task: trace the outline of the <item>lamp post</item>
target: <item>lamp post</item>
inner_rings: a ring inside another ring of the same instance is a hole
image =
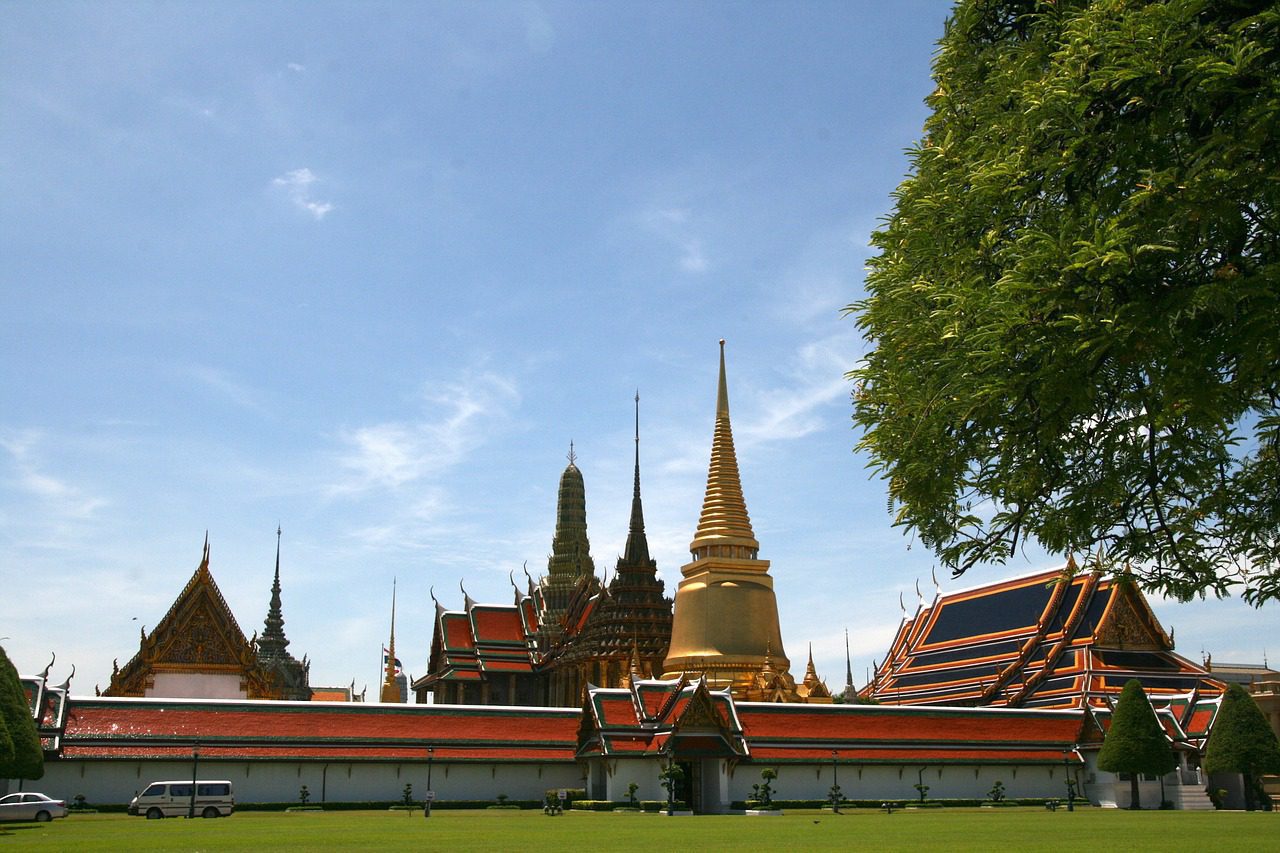
[[[1070,813],[1074,811],[1073,798],[1074,800],[1074,788],[1070,773],[1069,758],[1071,750],[1063,749],[1064,771],[1064,777],[1067,790],[1067,809]]]
[[[833,766],[833,785],[831,794],[834,814],[840,814],[839,808],[841,795],[838,783],[838,751],[833,749],[831,753]]]
[[[428,773],[426,799],[424,810],[424,819],[430,818],[431,814],[432,803],[434,798],[434,792],[432,788],[432,770],[434,747],[428,746],[427,750],[428,754]]]
[[[195,815],[196,789],[197,781],[198,762],[200,749],[198,741],[193,745],[192,752],[192,778],[189,805],[188,819],[193,819]]]

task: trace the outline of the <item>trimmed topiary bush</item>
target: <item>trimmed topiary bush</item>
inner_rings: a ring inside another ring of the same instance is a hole
[[[1167,737],[1139,681],[1132,678],[1124,687],[1116,706],[1103,746],[1098,755],[1098,768],[1109,772],[1130,774],[1131,809],[1140,809],[1139,774],[1165,775],[1178,765]]]

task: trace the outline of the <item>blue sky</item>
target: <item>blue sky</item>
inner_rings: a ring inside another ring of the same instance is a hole
[[[672,590],[700,511],[714,417],[717,340],[726,337],[732,413],[746,496],[763,557],[772,561],[786,647],[798,676],[810,642],[819,670],[836,689],[844,683],[844,631],[848,628],[856,682],[885,651],[899,620],[899,595],[932,594],[931,556],[888,525],[883,488],[854,453],[847,371],[864,346],[841,307],[859,297],[869,232],[889,208],[926,114],[930,58],[950,4],[903,3],[123,3],[7,2],[0,38],[0,470],[0,637],[22,671],[38,671],[56,650],[58,678],[76,664],[75,690],[89,692],[138,649],[138,629],[154,627],[197,565],[207,528],[214,575],[246,634],[262,629],[280,523],[286,628],[294,654],[311,656],[313,684],[376,684],[379,648],[387,640],[392,578],[398,578],[397,648],[410,674],[422,675],[430,648],[433,585],[441,601],[510,601],[509,572],[544,572],[553,532],[556,485],[572,440],[586,481],[589,531],[597,566],[611,568],[625,541],[631,483],[633,394],[641,393],[642,474],[649,543]],[[1276,618],[1235,601],[1154,605],[1188,657],[1259,661]],[[943,591],[1055,564],[1032,550],[1010,567],[979,567]]]

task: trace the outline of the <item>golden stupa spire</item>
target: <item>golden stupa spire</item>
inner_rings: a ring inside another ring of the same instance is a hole
[[[733,440],[729,409],[725,361],[725,341],[721,338],[718,390],[712,449],[704,501],[697,529],[690,548],[696,561],[710,554],[710,546],[728,546],[734,550],[722,554],[755,559],[759,546],[753,532],[743,493]]]
[[[724,344],[721,339],[716,416],[705,497],[696,531],[690,546],[692,560],[681,568],[682,577],[675,595],[671,641],[663,667],[663,679],[704,677],[718,689],[728,685],[738,698],[751,698],[761,685],[778,677],[794,692],[781,636],[769,561],[759,559],[759,544],[754,536],[743,496],[730,422]]]
[[[398,703],[402,702],[399,686],[397,682],[397,661],[395,649],[395,615],[396,593],[396,581],[393,577],[393,595],[391,615],[390,643],[385,656],[385,668],[384,681],[381,688],[380,701],[386,703]]]

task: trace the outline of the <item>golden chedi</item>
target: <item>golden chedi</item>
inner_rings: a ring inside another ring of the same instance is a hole
[[[714,434],[705,497],[697,529],[690,546],[692,561],[681,568],[682,578],[676,591],[670,650],[664,664],[664,678],[705,676],[712,688],[730,687],[737,698],[752,699],[795,700],[795,689],[781,638],[776,600],[767,560],[758,559],[759,542],[755,539],[743,495],[730,422],[723,340],[721,340],[718,394]]]

